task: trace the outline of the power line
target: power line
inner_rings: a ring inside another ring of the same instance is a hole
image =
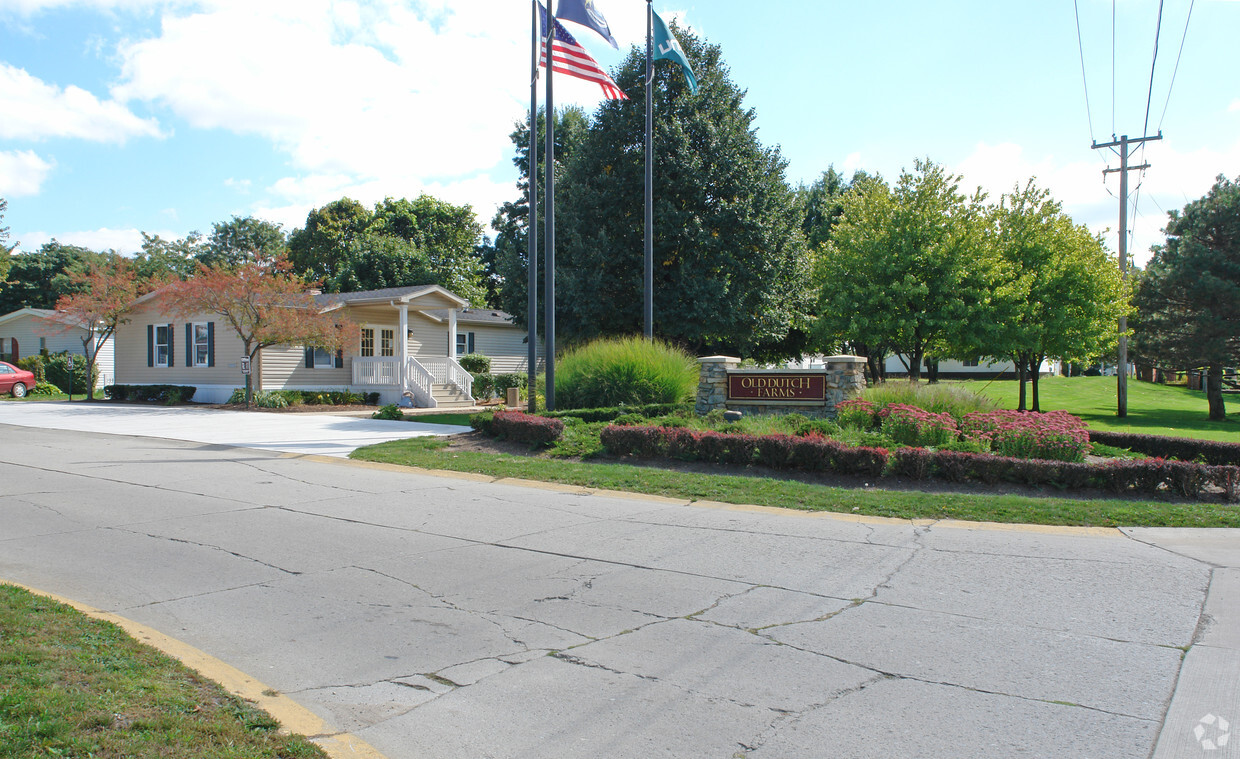
[[[1143,133],[1148,133],[1148,123],[1150,107],[1152,99],[1152,90],[1159,43],[1163,10],[1163,0],[1160,0],[1157,21],[1155,38],[1151,66],[1147,104]]]
[[[1087,117],[1090,131],[1091,141],[1095,141],[1095,136],[1094,129],[1092,125],[1092,114],[1089,101],[1089,95],[1083,51],[1083,45],[1079,15],[1078,0],[1074,0],[1074,8],[1078,41],[1078,45],[1084,89],[1087,113]]]
[[[1159,131],[1161,131],[1162,124],[1165,118],[1175,80],[1183,50],[1195,0],[1191,0],[1189,9],[1185,24],[1181,42],[1168,91],[1166,100],[1159,124]]]
[[[1112,94],[1112,136],[1114,140],[1116,129],[1115,125],[1116,115],[1116,0],[1112,0]]]

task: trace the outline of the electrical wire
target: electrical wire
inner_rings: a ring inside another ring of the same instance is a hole
[[[1112,0],[1112,104],[1112,136],[1114,140],[1116,131],[1115,127],[1116,113],[1116,0]]]
[[[1148,133],[1148,125],[1149,115],[1152,98],[1152,90],[1159,44],[1162,17],[1163,13],[1163,0],[1160,0],[1157,21],[1153,53],[1152,58],[1145,120],[1142,132],[1143,136]]]
[[[1168,90],[1167,97],[1160,120],[1158,130],[1161,132],[1163,122],[1165,118],[1175,81],[1179,63],[1183,52],[1184,47],[1189,24],[1195,2],[1195,0],[1191,0],[1179,50]]]
[[[1083,44],[1079,16],[1078,0],[1074,0],[1074,8],[1078,41],[1078,48],[1079,52],[1087,113],[1087,117],[1090,132],[1091,142],[1096,142],[1094,130],[1092,123],[1092,113],[1089,102],[1089,95],[1083,51]]]

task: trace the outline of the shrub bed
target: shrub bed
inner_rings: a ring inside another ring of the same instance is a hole
[[[157,402],[170,405],[189,402],[197,390],[195,386],[188,386],[154,384],[148,385],[130,385],[114,384],[105,386],[104,391],[106,397],[114,401],[151,402]]]
[[[1217,465],[1240,466],[1240,443],[1200,440],[1188,438],[1160,436],[1108,431],[1088,430],[1089,441],[1127,449],[1150,456],[1188,461],[1201,460],[1208,464]]]
[[[644,417],[657,417],[681,411],[691,412],[693,406],[679,403],[657,403],[640,405],[623,405],[601,408],[572,409],[540,412],[540,416],[551,418],[575,417],[587,423],[606,422],[615,420],[622,416],[634,414]]]
[[[870,477],[901,476],[916,480],[936,478],[954,482],[1012,483],[1025,486],[1070,489],[1094,488],[1123,494],[1154,495],[1169,493],[1200,499],[1212,488],[1222,489],[1224,499],[1235,502],[1240,494],[1240,468],[1161,459],[1127,460],[1096,464],[1061,460],[1028,458],[916,447],[903,448],[890,452],[883,448],[851,447],[817,435],[806,436],[730,434],[677,427],[609,425],[601,431],[601,442],[613,455],[646,458],[668,458],[743,466],[755,463],[777,469],[824,471]]]

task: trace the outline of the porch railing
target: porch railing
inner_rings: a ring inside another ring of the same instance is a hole
[[[405,375],[407,379],[406,390],[412,394],[420,407],[436,407],[432,389],[434,384],[446,384],[454,386],[462,393],[472,398],[472,376],[454,359],[446,357],[423,357],[419,359],[411,357],[407,359]],[[359,357],[352,358],[352,383],[356,385],[383,386],[400,386],[399,359],[392,357]]]
[[[391,357],[354,357],[352,361],[352,384],[359,385],[399,385],[400,372],[398,359]]]
[[[438,405],[433,395],[433,385],[436,381],[433,374],[415,358],[409,357],[406,364],[407,391],[413,394],[415,405],[422,408],[432,408]]]
[[[472,375],[461,367],[455,359],[447,357],[436,357],[428,358],[424,357],[420,360],[433,375],[438,383],[454,385],[462,394],[472,398]]]

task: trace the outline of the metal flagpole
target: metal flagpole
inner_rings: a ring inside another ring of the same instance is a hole
[[[555,216],[554,183],[554,160],[553,51],[554,31],[556,23],[552,0],[548,0],[548,20],[546,40],[546,143],[544,154],[546,176],[545,183],[545,221],[546,227],[544,243],[545,290],[544,297],[545,369],[546,379],[545,398],[547,410],[555,410],[554,392],[555,336]]]
[[[652,138],[653,36],[652,0],[647,0],[647,30],[645,96],[646,113],[645,134],[645,228],[644,251],[644,334],[647,340],[652,340],[653,336],[653,191]]]
[[[528,300],[527,403],[530,414],[537,412],[536,392],[537,281],[537,226],[538,222],[537,201],[537,134],[536,125],[537,103],[537,87],[540,37],[539,32],[539,0],[531,0],[532,16],[531,38],[532,42],[530,120],[530,131],[528,149],[528,201],[529,205],[527,262],[528,272]]]

